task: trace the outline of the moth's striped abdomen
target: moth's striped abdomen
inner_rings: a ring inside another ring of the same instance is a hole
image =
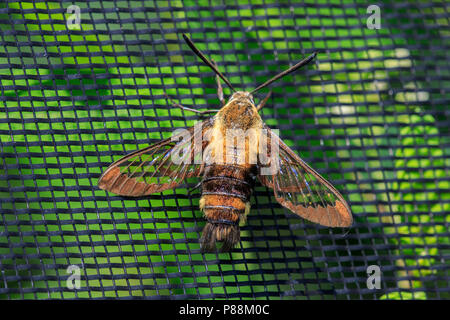
[[[216,241],[223,241],[222,251],[226,251],[232,249],[239,240],[240,236],[239,222],[245,218],[250,209],[250,197],[252,193],[255,179],[255,173],[256,167],[253,165],[224,165],[214,164],[206,168],[202,182],[202,196],[200,200],[200,208],[204,213],[207,223],[204,228],[201,241],[202,251],[214,251]]]

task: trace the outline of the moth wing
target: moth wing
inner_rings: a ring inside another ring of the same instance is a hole
[[[274,133],[266,126],[265,127],[267,134],[267,142],[269,146],[278,146],[276,149],[272,147],[268,148],[270,161],[266,163],[272,168],[268,170],[263,175],[261,171],[261,165],[259,168],[258,178],[262,184],[273,189],[276,200],[283,206],[287,208],[296,214],[308,220],[325,226],[334,227],[348,227],[352,225],[353,220],[350,207],[336,188],[312,168],[298,156]],[[278,152],[274,151],[278,148]]]
[[[208,136],[208,130],[213,127],[214,120],[214,116],[184,131],[169,138],[156,143],[148,147],[125,156],[112,164],[108,168],[99,179],[98,184],[99,188],[119,195],[134,197],[143,196],[163,191],[177,186],[185,179],[191,177],[197,177],[201,175],[203,170],[200,148],[203,150],[209,140]]]

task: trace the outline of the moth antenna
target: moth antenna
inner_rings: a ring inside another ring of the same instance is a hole
[[[257,107],[257,111],[261,110],[267,102],[269,98],[270,98],[272,94],[272,90],[270,90],[268,94],[266,96],[259,104]]]
[[[236,91],[230,82],[216,67],[213,63],[206,58],[206,57],[195,45],[187,36],[186,34],[181,34],[188,45],[197,56],[205,63],[223,80],[232,90],[234,93]]]
[[[251,91],[252,94],[257,91],[263,88],[281,78],[293,72],[312,61],[316,56],[318,52],[314,52],[313,54],[297,63],[297,64],[282,72],[270,79]]]

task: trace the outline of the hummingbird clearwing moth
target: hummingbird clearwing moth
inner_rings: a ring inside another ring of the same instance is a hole
[[[307,64],[315,58],[315,53],[267,81],[251,91],[236,91],[231,83],[217,68],[216,64],[207,59],[188,37],[183,34],[185,40],[194,53],[204,61],[216,74],[219,99],[222,105],[220,110],[199,111],[181,106],[168,98],[174,106],[202,114],[216,112],[213,116],[184,131],[141,150],[132,153],[111,164],[98,181],[99,188],[124,196],[136,197],[148,195],[176,187],[188,177],[202,177],[200,184],[202,193],[199,204],[207,221],[202,233],[201,246],[203,252],[216,251],[216,242],[223,242],[221,251],[229,251],[240,241],[239,225],[243,223],[250,210],[250,199],[256,179],[263,185],[273,189],[276,200],[282,205],[301,217],[324,226],[335,227],[350,227],[353,220],[350,207],[335,187],[307,164],[286,145],[263,121],[258,113],[269,99],[271,92],[256,106],[254,102],[253,93]],[[225,102],[220,80],[224,81],[231,89],[233,93],[229,100]]]

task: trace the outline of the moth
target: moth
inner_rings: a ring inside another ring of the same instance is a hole
[[[257,179],[264,186],[273,189],[275,198],[280,204],[301,217],[324,226],[333,227],[350,227],[353,220],[349,205],[335,187],[312,168],[288,147],[263,121],[259,113],[270,97],[271,91],[256,105],[252,94],[307,64],[316,57],[316,52],[250,91],[236,91],[232,84],[218,69],[216,64],[208,59],[184,33],[184,39],[193,52],[215,72],[216,76],[218,97],[222,106],[220,110],[212,110],[200,111],[182,106],[174,102],[166,95],[173,106],[202,114],[216,113],[210,117],[183,132],[132,153],[111,164],[101,176],[98,182],[100,188],[119,195],[133,197],[144,196],[174,188],[188,178],[201,177],[200,184],[202,195],[198,204],[207,221],[200,240],[202,252],[217,251],[217,242],[222,243],[221,251],[231,251],[240,239],[240,227],[245,221],[250,209],[250,198]],[[220,79],[224,81],[234,93],[226,103]],[[229,132],[240,133],[229,138]]]

